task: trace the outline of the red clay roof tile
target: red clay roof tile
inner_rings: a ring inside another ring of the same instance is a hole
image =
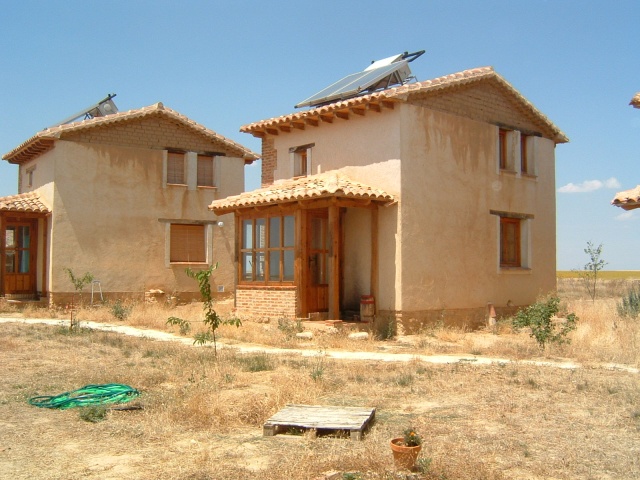
[[[22,212],[45,213],[51,213],[49,207],[41,200],[39,195],[35,192],[28,192],[26,193],[3,197],[0,197],[0,211]]]

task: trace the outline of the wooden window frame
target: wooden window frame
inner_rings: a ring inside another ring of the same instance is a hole
[[[530,166],[529,157],[529,151],[527,141],[530,136],[522,133],[520,135],[520,169],[521,173],[527,175],[532,174],[529,171]]]
[[[170,233],[169,260],[170,264],[207,264],[207,229],[205,224],[192,224],[170,223]]]
[[[522,230],[522,219],[510,217],[500,216],[500,268],[518,268],[522,267],[522,244],[521,240]],[[513,255],[509,252],[513,249]],[[512,234],[514,238],[512,239]]]
[[[508,143],[507,138],[508,134],[508,130],[499,127],[498,149],[498,154],[499,170],[508,170]]]
[[[239,236],[238,250],[239,254],[238,269],[239,285],[268,285],[272,286],[285,285],[293,285],[295,281],[295,237],[296,233],[295,214],[291,213],[278,212],[273,214],[243,216],[239,218]],[[285,245],[285,220],[289,216],[293,221],[293,230],[294,238],[290,245]],[[279,253],[278,280],[271,279],[271,253]],[[272,218],[279,218],[278,246],[271,245]],[[256,232],[256,226],[259,221],[264,221],[264,244],[259,244]],[[249,247],[244,246],[246,222],[250,222],[251,234],[251,242]],[[291,258],[293,263],[289,266],[294,275],[291,279],[285,279],[286,268],[285,263],[287,257]],[[250,256],[251,267],[250,278],[245,278],[245,259]],[[262,276],[258,270],[259,264],[257,260],[257,255],[262,255],[264,259],[262,265]],[[288,255],[284,252],[293,252],[293,256],[289,253]]]
[[[293,178],[305,177],[311,174],[312,164],[312,149],[315,145],[313,143],[290,148],[289,152],[291,156],[292,166],[292,171],[291,171]]]

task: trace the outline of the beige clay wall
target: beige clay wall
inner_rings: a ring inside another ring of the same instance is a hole
[[[384,110],[380,113],[369,112],[364,116],[353,115],[346,121],[335,117],[333,124],[322,123],[317,127],[310,127],[274,137],[274,146],[277,151],[277,167],[274,175],[276,180],[291,178],[289,148],[313,143],[312,158],[312,174],[335,170],[343,172],[351,178],[364,184],[383,189],[388,193],[396,195],[400,192],[400,132],[399,111],[395,110]],[[344,309],[358,310],[360,297],[371,293],[370,279],[371,237],[371,214],[367,209],[348,208],[345,216],[343,304]],[[396,260],[396,229],[398,214],[398,205],[379,207],[378,231],[379,243],[379,278],[376,302],[377,308],[396,309],[398,266]]]
[[[225,157],[216,157],[221,180],[219,189],[167,185],[162,188],[163,151],[125,147],[105,146],[58,141],[54,149],[41,158],[40,163],[50,162],[56,179],[54,188],[48,183],[39,188],[54,212],[49,235],[53,255],[49,264],[49,288],[54,294],[73,291],[63,268],[69,266],[77,275],[88,271],[101,281],[103,291],[136,296],[142,299],[145,291],[158,288],[168,294],[198,291],[195,281],[187,277],[184,271],[187,265],[166,264],[166,231],[171,220],[207,221],[212,225],[208,228],[212,249],[207,256],[220,265],[213,278],[213,291],[220,285],[227,292],[233,292],[235,273],[233,266],[234,222],[232,214],[216,218],[206,207],[215,199],[243,191],[244,160]],[[221,228],[214,224],[219,220],[225,225]]]
[[[402,156],[402,197],[400,209],[400,253],[402,294],[396,309],[405,312],[435,310],[482,308],[490,301],[498,306],[531,304],[539,294],[555,289],[555,215],[554,144],[550,140],[536,138],[537,177],[499,172],[497,166],[497,127],[444,113],[403,105],[402,114],[404,149]],[[530,221],[529,268],[506,270],[499,268],[499,216],[490,214],[490,210],[504,211],[533,215],[534,219]]]

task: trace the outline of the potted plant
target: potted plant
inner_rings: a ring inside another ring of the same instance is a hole
[[[407,428],[404,432],[402,437],[393,438],[390,443],[396,467],[403,468],[411,470],[414,466],[420,451],[421,450],[422,440],[421,436],[416,432],[414,428]]]

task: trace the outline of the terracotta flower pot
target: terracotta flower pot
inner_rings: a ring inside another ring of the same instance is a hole
[[[391,439],[390,443],[396,467],[411,470],[415,464],[420,451],[421,451],[421,445],[415,446],[405,446],[404,441],[402,437]]]

